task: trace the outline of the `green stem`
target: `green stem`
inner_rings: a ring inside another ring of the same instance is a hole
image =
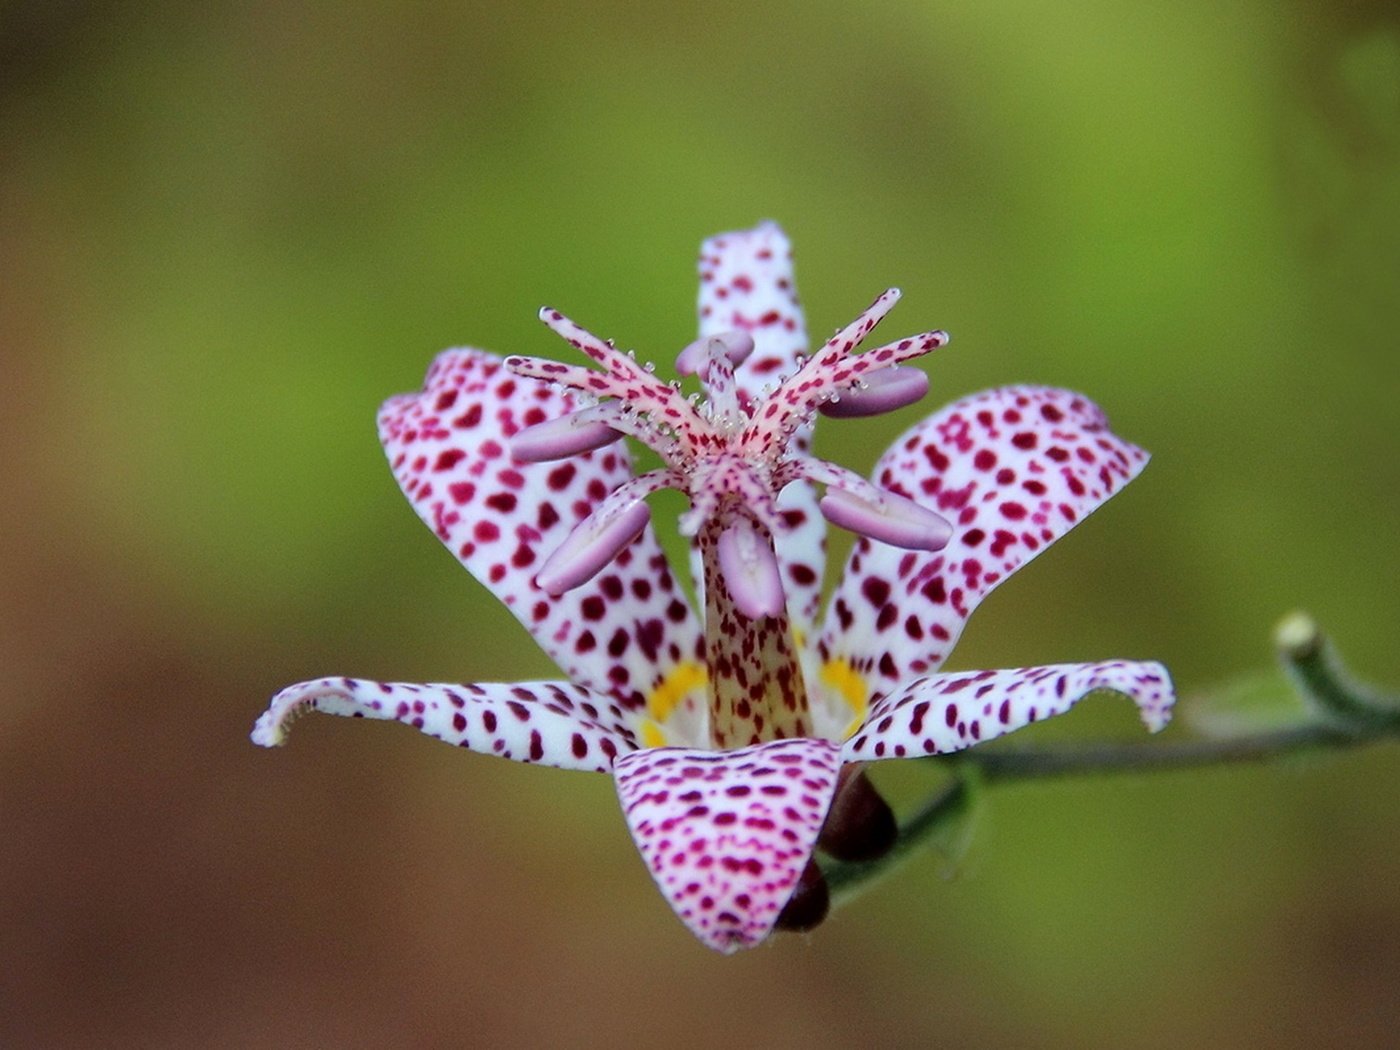
[[[827,861],[822,867],[834,904],[846,902],[902,863],[948,821],[966,810],[976,785],[1028,779],[1127,772],[1150,772],[1265,759],[1312,750],[1353,747],[1400,735],[1400,698],[1353,681],[1311,618],[1297,613],[1281,622],[1274,636],[1278,655],[1293,685],[1314,712],[1317,720],[1281,729],[1231,738],[1142,745],[1099,744],[1037,748],[972,750],[928,760],[952,769],[954,777],[900,824],[898,838],[890,852],[874,861],[856,863]]]

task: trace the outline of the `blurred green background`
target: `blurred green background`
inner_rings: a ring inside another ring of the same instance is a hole
[[[609,780],[465,756],[400,729],[319,719],[276,754],[247,743],[249,724],[279,685],[329,672],[421,681],[549,676],[549,663],[420,526],[394,486],[373,436],[377,402],[418,385],[433,353],[454,343],[549,356],[559,348],[533,315],[546,301],[664,365],[693,332],[694,253],[702,236],[772,217],[792,236],[811,331],[824,336],[890,283],[906,290],[890,331],[948,327],[955,342],[928,362],[936,402],[1012,381],[1082,388],[1156,458],[1142,479],[986,603],[950,667],[997,667],[1120,656],[1164,659],[1191,707],[1224,681],[1268,670],[1270,625],[1292,606],[1308,607],[1367,675],[1400,684],[1400,437],[1400,16],[1390,3],[912,2],[486,4],[16,0],[0,5],[0,482],[0,661],[0,1043],[10,1046],[644,1046],[1291,1047],[1386,1045],[1400,1028],[1400,864],[1395,747],[1261,767],[998,789],[954,878],[934,856],[919,860],[815,932],[726,960],[699,947],[669,912],[628,841]],[[920,409],[827,428],[824,451],[864,470]],[[1057,738],[1138,737],[1128,705],[1107,698],[1036,732]],[[902,801],[921,794],[922,770],[890,769],[880,779]]]

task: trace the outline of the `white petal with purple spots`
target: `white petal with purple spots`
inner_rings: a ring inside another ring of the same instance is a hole
[[[568,682],[533,682],[502,684],[388,683],[344,678],[325,678],[293,685],[279,692],[254,727],[252,741],[265,747],[283,744],[291,722],[307,711],[401,722],[447,743],[517,761],[573,769],[610,772],[617,756],[637,748],[632,716],[610,699]]]
[[[1070,391],[1033,387],[1008,387],[977,394],[946,407],[908,430],[877,463],[873,481],[938,512],[954,524],[953,536],[944,549],[931,554],[902,550],[862,538],[853,550],[846,573],[832,599],[819,647],[823,659],[843,659],[868,680],[873,696],[940,667],[975,608],[992,589],[1126,485],[1146,465],[1147,453],[1110,433],[1103,413],[1089,399]]]
[[[809,860],[835,789],[840,763],[837,745],[820,740],[795,738],[727,751],[666,748],[638,751],[618,759],[616,773],[619,795],[631,832],[656,882],[679,917],[706,945],[726,953],[755,945],[768,936]]]
[[[650,526],[590,582],[561,595],[550,595],[536,585],[534,577],[575,526],[631,476],[629,457],[622,443],[562,461],[523,463],[509,456],[508,441],[519,429],[570,413],[576,406],[570,395],[509,374],[495,355],[468,348],[441,353],[429,369],[423,392],[391,398],[380,411],[380,435],[397,481],[419,514],[464,566],[505,603],[570,679],[635,710],[678,663],[695,659],[700,647],[699,622],[677,586]]]
[[[1090,664],[1067,664],[1004,670],[936,674],[916,679],[875,702],[861,728],[843,745],[842,759],[852,761],[910,757],[954,752],[1066,711],[1090,692],[1106,690],[1124,694],[1135,702],[1148,729],[1158,731],[1168,722],[1174,698],[1170,678],[1161,664],[1148,662],[1110,661]]]

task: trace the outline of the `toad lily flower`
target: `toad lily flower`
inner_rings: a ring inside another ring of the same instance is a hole
[[[1100,410],[1079,394],[1041,387],[1006,387],[959,401],[912,427],[878,462],[872,482],[809,455],[814,414],[851,418],[903,407],[926,392],[925,375],[903,363],[945,344],[945,333],[931,332],[854,352],[899,296],[892,289],[809,358],[787,241],[775,224],[707,240],[700,255],[700,339],[679,354],[678,371],[699,376],[704,402],[548,308],[541,319],[598,367],[450,349],[433,361],[422,392],[390,399],[378,424],[395,477],[421,517],[466,568],[507,605],[567,676],[567,680],[508,684],[404,684],[329,677],[285,688],[255,725],[256,743],[279,745],[293,716],[306,710],[403,722],[449,743],[515,760],[613,774],[629,828],[652,875],[677,914],[706,945],[725,952],[761,943],[775,927],[802,926],[789,901],[822,887],[813,852],[843,850],[835,813],[848,823],[873,794],[858,772],[865,761],[953,752],[1061,712],[1096,689],[1127,694],[1153,731],[1168,719],[1172,686],[1159,664],[1121,661],[954,673],[938,671],[973,609],[993,588],[1134,478],[1147,454],[1112,435]],[[677,583],[649,523],[645,496],[668,486],[691,500],[680,529],[691,539],[700,616]],[[859,534],[846,570],[819,619],[826,520]],[[662,467],[633,477],[624,435],[658,453]]]

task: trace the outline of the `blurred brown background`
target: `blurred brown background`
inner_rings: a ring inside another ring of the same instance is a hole
[[[702,236],[772,216],[792,235],[812,332],[823,335],[896,282],[900,331],[946,326],[955,342],[929,363],[936,401],[1014,380],[1084,388],[1156,459],[1141,481],[986,604],[955,657],[957,668],[1137,655],[1169,662],[1191,710],[1220,701],[1222,682],[1268,670],[1270,624],[1293,605],[1311,608],[1364,672],[1397,684],[1400,314],[1400,16],[1385,4],[1127,2],[650,4],[150,3],[15,0],[0,5],[0,649],[0,1045],[21,1047],[586,1046],[1314,1047],[1390,1045],[1400,1027],[1400,748],[1238,769],[998,789],[960,865],[923,857],[817,931],[726,960],[698,946],[666,909],[629,842],[608,780],[469,757],[396,728],[316,719],[276,754],[247,743],[249,724],[279,685],[328,672],[422,681],[544,677],[549,663],[413,518],[381,461],[371,420],[382,397],[416,387],[433,353],[456,342],[544,355],[557,349],[533,314],[546,301],[664,365],[693,331],[693,254]],[[918,410],[830,431],[824,450],[863,470]],[[1137,737],[1127,705],[1105,699],[1037,732],[1043,738]],[[906,804],[927,790],[926,770],[890,768],[880,781]]]

